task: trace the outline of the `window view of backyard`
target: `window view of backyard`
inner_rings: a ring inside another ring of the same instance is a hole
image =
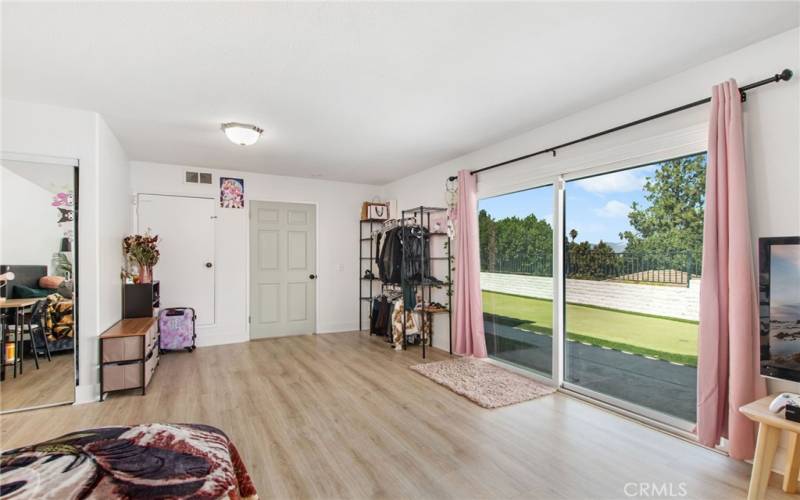
[[[690,422],[695,422],[698,306],[701,269],[705,154],[698,154],[641,167],[568,182],[565,193],[565,373],[565,381],[590,390],[662,412]],[[553,190],[550,186],[482,200],[479,206],[481,269],[487,347],[492,356],[548,375],[551,371],[553,307],[552,230]]]

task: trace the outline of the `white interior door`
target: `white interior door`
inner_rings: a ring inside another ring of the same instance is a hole
[[[262,338],[315,333],[316,325],[316,209],[315,205],[251,201],[250,207],[250,338]]]
[[[197,326],[214,324],[214,257],[215,253],[214,224],[215,202],[210,198],[203,198],[144,194],[139,194],[137,206],[137,232],[142,233],[148,230],[159,237],[160,260],[154,269],[154,278],[160,281],[160,304],[162,308],[173,307],[193,307],[197,315]]]

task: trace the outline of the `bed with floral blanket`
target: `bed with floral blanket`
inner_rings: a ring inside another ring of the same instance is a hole
[[[3,452],[0,461],[0,495],[4,498],[138,498],[258,499],[256,490],[234,445],[222,431],[210,426],[195,424],[153,424],[119,426],[82,430],[41,443]]]

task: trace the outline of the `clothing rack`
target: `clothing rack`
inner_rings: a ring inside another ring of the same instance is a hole
[[[402,248],[401,283],[401,289],[412,287],[414,296],[419,289],[421,293],[421,330],[420,334],[422,355],[424,360],[427,353],[426,349],[428,342],[432,347],[433,329],[432,311],[425,311],[432,301],[433,287],[447,286],[447,300],[449,351],[452,356],[452,303],[451,247],[449,237],[446,241],[447,257],[432,257],[429,249],[433,236],[447,236],[447,232],[430,232],[430,225],[431,214],[448,212],[446,208],[420,206],[416,208],[402,211],[402,220],[414,219],[419,221],[419,226],[427,231],[427,251],[420,252],[420,281],[412,281],[410,276],[406,276],[407,259],[414,257],[407,255],[405,244]],[[433,260],[446,260],[447,270],[447,282],[435,283],[425,278],[432,276],[432,268],[431,264]],[[404,302],[404,316],[402,321],[403,343],[403,349],[407,348],[408,344],[407,340],[405,311],[409,306]],[[403,225],[403,242],[407,234],[408,226]],[[426,325],[428,334],[426,339]],[[405,216],[410,213],[412,217]]]
[[[363,330],[364,307],[366,303],[370,313],[372,301],[376,296],[374,282],[381,282],[380,291],[382,295],[387,289],[400,289],[400,285],[383,283],[375,274],[374,263],[377,256],[374,245],[375,237],[378,233],[386,232],[394,227],[399,227],[401,220],[407,223],[415,223],[416,219],[412,217],[402,219],[367,219],[359,221],[359,296],[359,331]],[[370,270],[373,274],[372,278],[365,277],[365,270]],[[369,249],[365,252],[364,244],[369,244]],[[365,235],[365,226],[368,230]]]
[[[711,102],[711,96],[703,99],[698,100],[620,125],[573,140],[508,160],[471,171],[471,176],[483,172],[544,154],[552,154],[555,158],[557,150],[619,131],[689,109]],[[782,72],[739,88],[741,95],[742,101],[746,101],[746,92],[765,85],[782,81],[789,81],[794,73],[789,69],[784,69]],[[457,180],[457,176],[450,176],[449,181]]]

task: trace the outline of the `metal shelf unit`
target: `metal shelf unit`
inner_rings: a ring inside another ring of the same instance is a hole
[[[420,334],[423,360],[426,358],[426,348],[428,343],[432,347],[433,329],[433,321],[432,314],[447,312],[448,316],[448,329],[449,351],[452,356],[452,282],[451,243],[446,232],[430,232],[430,224],[431,214],[447,212],[446,208],[420,206],[412,209],[402,211],[401,220],[405,221],[408,218],[416,219],[419,225],[427,230],[427,252],[423,251],[419,257],[420,261],[421,278],[420,282],[411,281],[405,274],[407,259],[413,258],[406,254],[404,245],[402,249],[401,288],[413,287],[415,295],[420,288],[423,307],[421,313],[421,322],[422,330]],[[425,304],[431,304],[433,288],[447,287],[447,305],[445,309],[427,310]],[[447,261],[447,280],[439,283],[430,282],[424,278],[432,275],[432,261]],[[431,257],[430,245],[433,237],[443,237],[448,238],[445,244],[447,251],[447,257]],[[407,347],[406,323],[405,318],[402,322],[403,336],[403,349]],[[403,224],[403,240],[405,241],[407,227]],[[426,338],[425,333],[427,325],[429,333]]]
[[[364,274],[367,269],[375,273],[373,265],[375,261],[373,238],[373,231],[382,226],[384,221],[372,219],[359,220],[359,288],[358,292],[359,302],[359,331],[363,330],[363,322],[364,314],[363,309],[366,302],[368,314],[371,314],[372,299],[375,297],[373,282],[380,281],[376,278],[365,278]],[[367,243],[369,247],[367,254],[365,256],[364,247]],[[364,229],[367,226],[369,238],[364,235]]]

